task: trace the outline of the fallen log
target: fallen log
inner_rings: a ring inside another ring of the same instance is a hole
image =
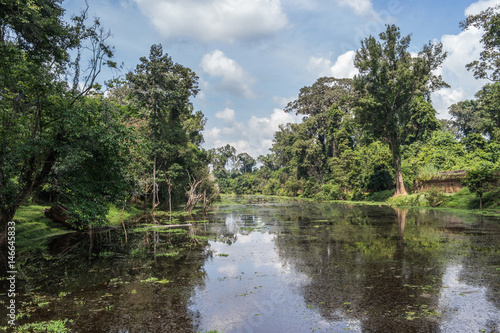
[[[192,224],[179,224],[175,225],[161,225],[143,226],[133,226],[136,228],[168,228],[185,227],[190,227],[194,225]]]
[[[68,228],[73,229],[77,229],[80,225],[72,222],[69,220],[68,209],[65,207],[61,205],[55,205],[43,211],[45,216],[54,222],[57,223],[61,224]]]

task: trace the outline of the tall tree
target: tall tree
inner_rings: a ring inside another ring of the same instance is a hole
[[[237,155],[237,167],[239,167],[240,172],[243,173],[248,173],[252,172],[254,167],[256,163],[256,160],[247,153],[241,153]]]
[[[474,100],[466,100],[454,104],[450,106],[448,110],[450,115],[452,116],[452,121],[455,128],[457,128],[461,135],[461,136],[465,137],[472,133],[478,133],[481,119],[478,110],[477,102]]]
[[[109,60],[113,55],[112,49],[107,45],[106,40],[109,35],[102,30],[97,19],[88,24],[86,9],[80,16],[75,16],[70,24],[63,21],[63,9],[58,0],[36,0],[27,2],[19,1],[4,1],[0,4],[0,232],[5,229],[5,224],[13,218],[18,207],[26,201],[38,187],[44,184],[65,151],[71,148],[72,143],[68,129],[72,125],[87,126],[85,122],[75,122],[80,108],[85,106],[85,96],[96,87],[95,81],[102,65],[116,65]],[[71,61],[69,54],[71,50],[78,50],[84,44],[90,50],[88,67],[77,60]],[[72,75],[74,82],[84,78],[84,88],[77,84],[71,88],[67,82]]]
[[[476,79],[488,79],[492,81],[500,81],[500,15],[498,12],[500,5],[497,6],[489,8],[477,14],[467,16],[466,20],[460,23],[461,27],[465,30],[471,27],[479,28],[485,31],[482,37],[481,42],[484,48],[480,55],[480,59],[467,64],[467,69],[473,72]]]
[[[436,76],[434,72],[442,63],[446,56],[443,52],[441,44],[431,44],[425,45],[422,51],[414,58],[408,50],[411,40],[410,36],[402,37],[399,28],[394,25],[388,25],[386,31],[379,35],[380,41],[371,36],[363,41],[355,57],[355,65],[361,73],[354,78],[354,88],[359,95],[356,102],[355,112],[357,121],[370,133],[376,138],[383,140],[388,143],[391,150],[396,174],[396,196],[407,194],[404,185],[401,169],[401,156],[400,147],[406,141],[408,136],[413,130],[407,126],[415,115],[415,99],[423,97],[428,102],[431,92],[446,85],[440,76]],[[414,118],[413,123],[418,123]]]
[[[284,111],[287,112],[294,112],[298,115],[303,115],[304,122],[307,122],[311,135],[311,139],[315,138],[322,147],[326,154],[333,155],[337,154],[338,150],[338,139],[335,134],[341,127],[342,122],[344,118],[350,111],[349,102],[352,90],[352,79],[339,79],[332,77],[321,77],[312,86],[308,86],[301,88],[297,99],[289,103]]]
[[[153,185],[148,187],[153,191],[151,198],[164,198],[163,202],[169,202],[173,198],[175,203],[179,204],[185,201],[184,194],[190,183],[198,183],[202,174],[207,174],[201,170],[207,167],[209,156],[198,147],[204,141],[201,132],[204,126],[205,118],[201,112],[194,113],[190,98],[195,97],[199,90],[198,85],[198,78],[192,70],[178,63],[174,63],[170,56],[164,52],[160,44],[151,45],[149,57],[140,57],[140,63],[133,72],[128,73],[126,77],[130,84],[130,97],[134,105],[139,111],[139,116],[144,120],[147,130],[145,134],[150,142],[149,158],[152,163],[152,175]]]
[[[488,136],[493,141],[500,141],[500,82],[494,82],[496,83],[486,85],[476,94],[478,109],[478,118],[477,122],[478,132]]]

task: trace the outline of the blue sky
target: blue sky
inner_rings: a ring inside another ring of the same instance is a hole
[[[200,78],[201,92],[193,101],[196,110],[202,110],[208,120],[204,133],[206,149],[230,143],[240,152],[247,152],[254,157],[267,153],[279,124],[300,121],[296,116],[282,111],[286,103],[296,98],[300,88],[312,85],[320,76],[351,77],[357,73],[351,62],[362,38],[380,33],[388,22],[399,26],[403,35],[412,34],[412,52],[418,52],[428,41],[441,41],[449,55],[440,72],[451,87],[433,94],[433,103],[441,118],[447,118],[447,106],[470,97],[487,82],[475,80],[465,68],[465,64],[479,57],[481,32],[474,29],[462,32],[458,24],[468,15],[500,3],[500,0],[467,1],[463,0],[206,0],[88,0],[91,14],[100,18],[103,26],[112,32],[110,43],[115,46],[116,61],[125,63],[123,71],[118,73],[104,72],[100,79],[108,79],[112,76],[123,76],[137,65],[140,57],[148,55],[151,44],[161,43],[165,52],[175,61],[194,70]],[[85,2],[81,0],[67,0],[62,3],[69,15],[83,9]]]

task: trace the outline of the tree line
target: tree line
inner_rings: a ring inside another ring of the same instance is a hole
[[[468,169],[464,182],[481,196],[495,180],[495,170],[500,170],[500,60],[499,16],[496,7],[467,17],[460,27],[467,29],[473,26],[485,29],[482,41],[484,48],[479,59],[465,66],[479,79],[490,79],[492,83],[485,85],[476,95],[474,100],[463,101],[449,107],[450,120],[439,120],[432,105],[431,93],[449,86],[438,73],[447,55],[441,43],[427,43],[417,55],[409,51],[411,36],[402,36],[398,27],[389,24],[378,38],[371,36],[362,41],[354,61],[359,73],[352,79],[322,77],[310,86],[300,89],[297,99],[289,103],[284,111],[304,116],[302,123],[281,125],[275,134],[271,152],[255,159],[236,154],[235,149],[229,145],[211,150],[213,171],[222,192],[242,194],[259,193],[271,195],[302,196],[321,199],[354,200],[365,198],[367,193],[383,191],[399,196],[415,190],[415,181],[434,175],[441,171]]]
[[[122,79],[113,79],[103,85],[98,82],[98,76],[105,67],[119,69],[118,63],[113,60],[114,50],[108,43],[110,32],[103,29],[99,20],[88,18],[88,7],[68,22],[63,21],[64,11],[58,0],[36,0],[27,2],[9,1],[0,3],[0,231],[5,242],[5,225],[12,220],[19,206],[35,201],[62,207],[67,216],[76,226],[101,225],[106,223],[106,215],[112,203],[121,208],[134,201],[152,210],[160,207],[167,210],[189,203],[188,210],[199,200],[213,200],[218,191],[209,171],[209,154],[201,146],[203,139],[202,133],[206,120],[202,112],[194,110],[191,100],[198,93],[198,78],[192,70],[173,61],[163,50],[161,45],[152,45],[149,56],[140,58],[138,66]]]

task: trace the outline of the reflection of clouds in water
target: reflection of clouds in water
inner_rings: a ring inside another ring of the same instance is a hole
[[[240,227],[240,224],[242,224],[241,217],[242,216],[238,216],[236,219],[233,214],[231,214],[226,216],[226,222],[225,220],[226,227],[229,233],[233,233],[233,234],[239,231]]]
[[[238,240],[230,245],[221,242],[209,241],[211,249],[217,254],[224,253],[227,257],[214,256],[212,260],[206,262],[204,268],[207,274],[204,287],[196,290],[191,309],[204,315],[200,318],[201,328],[229,332],[259,332],[263,331],[276,332],[293,331],[298,327],[304,327],[319,319],[310,317],[310,310],[304,302],[302,295],[296,291],[310,279],[305,275],[294,271],[282,261],[275,247],[275,235],[270,233],[267,229],[260,231],[254,231],[246,235],[238,234]],[[226,219],[226,227],[237,228],[241,226],[241,220],[230,214]],[[302,316],[290,318],[290,312],[307,311]]]
[[[222,266],[217,268],[217,272],[218,272],[223,275],[225,275],[229,277],[234,277],[238,275],[238,265],[236,264],[227,264],[229,265]]]
[[[491,302],[487,300],[487,288],[483,287],[477,287],[460,282],[458,279],[462,266],[458,265],[455,266],[448,266],[442,280],[442,285],[441,294],[439,302],[439,309],[442,314],[441,327],[441,332],[476,332],[488,328],[489,323],[497,321],[500,316],[500,311]]]

